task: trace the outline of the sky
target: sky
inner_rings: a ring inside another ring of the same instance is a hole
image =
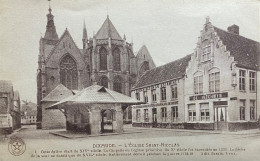
[[[85,20],[89,38],[94,36],[92,34],[97,32],[105,20],[108,14],[110,19],[122,37],[125,33],[128,42],[133,41],[135,53],[140,49],[142,45],[146,45],[156,65],[158,66],[175,60],[193,52],[196,46],[197,41],[204,24],[208,15],[210,18],[210,22],[215,26],[226,30],[228,26],[235,24],[240,27],[240,35],[252,39],[256,41],[260,41],[260,23],[259,18],[260,2],[256,0],[220,0],[216,1],[202,0],[190,1],[192,0],[91,0],[51,0],[52,14],[55,16],[54,21],[58,35],[61,36],[67,27],[78,47],[82,49],[82,39],[83,21]],[[39,50],[39,41],[41,36],[44,36],[47,22],[46,14],[48,13],[49,4],[47,0],[0,0],[0,80],[11,80],[14,86],[14,90],[19,90],[21,99],[36,102],[36,94],[37,90],[36,77],[37,65]]]

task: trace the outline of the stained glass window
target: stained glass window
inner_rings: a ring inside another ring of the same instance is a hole
[[[113,52],[113,69],[116,71],[120,71],[121,69],[121,68],[120,65],[121,67],[120,62],[120,51],[117,47]]]
[[[99,52],[100,54],[100,70],[107,70],[107,53],[106,49],[102,47]]]
[[[114,79],[113,87],[114,91],[121,93],[122,93],[122,80],[120,76],[116,76]]]
[[[76,63],[70,55],[67,55],[63,58],[62,59],[60,65],[60,79],[61,83],[69,89],[74,89],[72,90],[78,89],[78,79],[77,68]]]

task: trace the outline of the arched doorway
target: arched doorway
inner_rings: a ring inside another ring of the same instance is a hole
[[[112,133],[114,131],[113,122],[115,120],[115,116],[114,112],[115,114],[114,110],[110,109],[106,109],[108,110],[101,110],[101,133]]]

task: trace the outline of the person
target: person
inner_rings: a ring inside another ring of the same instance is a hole
[[[258,120],[258,126],[260,131],[260,114]]]

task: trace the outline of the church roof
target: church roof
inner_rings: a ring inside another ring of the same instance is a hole
[[[161,66],[155,68],[147,71],[141,76],[139,80],[134,86],[135,89],[150,85],[158,83],[165,82],[169,80],[175,79],[183,77],[186,71],[186,67],[187,67],[189,62],[191,58],[191,55],[187,55],[187,56]]]
[[[246,38],[237,34],[234,34],[223,30],[216,27],[214,27],[214,29],[217,34],[220,38],[228,51],[230,51],[230,53],[233,57],[234,55],[234,60],[238,62],[237,66],[255,70],[260,70],[260,46],[259,42]]]
[[[143,59],[148,60],[153,64],[150,64],[151,67],[155,67],[155,64],[149,52],[147,47],[145,46],[147,45],[143,45],[138,51],[136,56],[139,60],[143,61]],[[146,55],[145,59],[144,56],[144,55]]]
[[[87,103],[92,104],[97,103],[101,104],[106,103],[116,103],[133,104],[137,104],[141,103],[141,102],[135,99],[112,90],[106,88],[102,86],[97,85],[93,85],[91,86],[86,88],[80,91],[74,95],[68,97],[53,105],[47,108],[51,109],[56,108],[57,108],[57,105],[69,103]]]
[[[73,95],[73,92],[67,88],[62,84],[59,84],[56,88],[51,91],[47,96],[42,99],[42,102],[57,102],[71,95]]]
[[[110,37],[111,39],[122,40],[122,39],[120,35],[114,26],[108,16],[107,18],[100,29],[99,30],[96,34],[95,37],[96,35],[96,39],[108,39]]]
[[[12,82],[7,80],[0,80],[0,92],[7,93],[12,93],[13,87]]]

